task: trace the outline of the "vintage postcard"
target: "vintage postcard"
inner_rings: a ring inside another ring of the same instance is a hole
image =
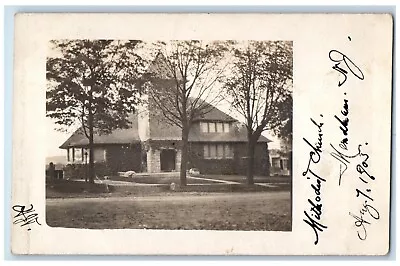
[[[13,167],[11,219],[12,253],[19,254],[190,255],[385,255],[389,252],[390,212],[392,67],[393,19],[389,14],[63,14],[21,14],[15,16],[13,111]]]

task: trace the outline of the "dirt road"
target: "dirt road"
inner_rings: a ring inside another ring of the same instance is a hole
[[[279,200],[290,199],[290,193],[286,191],[281,191],[279,192],[265,192],[243,193],[206,193],[202,194],[196,193],[185,193],[148,196],[137,196],[116,197],[82,198],[54,198],[46,199],[47,206],[60,206],[64,204],[68,204],[96,202],[100,203],[105,202],[120,202],[139,201],[156,202],[160,201],[164,202],[207,201],[228,200],[231,202],[238,202],[249,199],[256,200],[266,200],[270,199]]]
[[[291,205],[289,192],[253,192],[249,193],[214,193],[196,194],[184,193],[152,196],[136,197],[81,198],[53,199],[46,199],[46,221],[49,226],[62,227],[104,229],[119,229],[124,228],[149,229],[226,230],[273,230],[286,231],[291,230]]]

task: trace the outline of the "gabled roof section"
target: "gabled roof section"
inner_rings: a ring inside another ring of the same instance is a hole
[[[140,141],[138,130],[138,118],[137,114],[132,114],[128,117],[131,122],[131,127],[128,129],[118,129],[114,130],[111,134],[104,135],[100,135],[94,134],[94,144],[127,144],[136,143]],[[78,147],[87,146],[89,143],[88,138],[84,134],[81,129],[77,129],[59,148],[63,149],[67,149],[69,147]]]
[[[168,78],[170,75],[170,71],[165,63],[166,59],[164,55],[160,52],[158,52],[155,57],[149,65],[146,71],[148,73],[155,74],[156,72],[157,77],[162,78]]]
[[[159,109],[150,101],[150,136],[149,138],[153,140],[181,140],[181,128],[167,120]],[[194,120],[194,122],[202,121],[223,122],[238,122],[238,121],[209,103],[204,101],[200,104],[205,108],[201,108],[205,110],[204,115],[203,115]],[[190,136],[189,134],[189,141],[191,141]],[[190,132],[194,132],[193,128]],[[188,99],[193,101],[193,98]],[[193,138],[196,139],[196,137]]]
[[[233,122],[238,121],[232,117],[224,112],[220,110],[216,107],[210,104],[205,101],[204,100],[202,104],[204,107],[205,112],[199,117],[194,120],[201,121],[229,122]]]

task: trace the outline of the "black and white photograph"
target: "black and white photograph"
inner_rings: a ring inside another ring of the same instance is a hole
[[[15,15],[15,39],[13,63],[12,148],[12,186],[10,208],[11,244],[12,254],[45,255],[372,255],[385,255],[390,251],[392,166],[391,141],[393,19],[390,14],[378,13],[331,14],[203,13],[23,13]]]
[[[46,64],[46,112],[48,139],[46,165],[46,224],[52,227],[108,229],[237,230],[246,231],[292,231],[292,167],[293,41],[175,40],[163,41],[82,39],[50,40]]]

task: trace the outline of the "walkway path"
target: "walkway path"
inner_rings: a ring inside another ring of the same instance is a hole
[[[200,180],[212,181],[220,183],[231,184],[241,184],[243,183],[232,181],[228,181],[219,179],[211,178],[205,178],[189,176],[187,177],[190,178]],[[278,186],[267,183],[255,183],[255,185],[266,187],[274,188],[278,187]]]
[[[267,187],[274,188],[278,187],[279,186],[273,185],[270,183],[255,183],[255,185]]]
[[[97,183],[109,185],[124,186],[164,186],[168,184],[155,184],[141,183],[137,183],[129,181],[106,180],[102,180],[96,177],[95,182]],[[215,178],[210,178],[198,177],[187,175],[187,178],[190,179],[198,180],[211,181],[216,183],[229,184],[235,185],[242,184],[244,184],[239,182],[223,180]],[[255,183],[255,185],[272,188],[274,188],[278,187],[278,185],[274,183]],[[209,183],[205,183],[207,184],[195,184],[198,185],[212,185]],[[82,180],[77,180],[80,181],[84,181]]]
[[[233,181],[229,181],[217,179],[204,178],[200,177],[196,177],[190,176],[188,174],[187,178],[198,180],[212,181],[214,182],[228,184],[241,184],[241,183]]]

